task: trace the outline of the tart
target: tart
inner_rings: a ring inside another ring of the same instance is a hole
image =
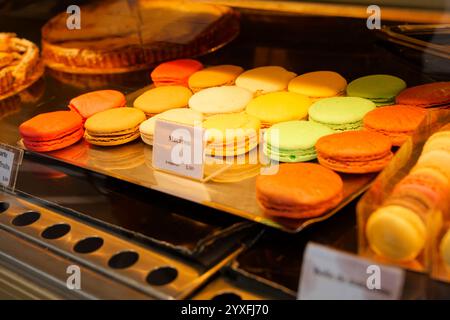
[[[135,1],[133,7],[125,0],[115,0],[111,1],[91,4],[81,7],[82,16],[80,29],[69,30],[66,25],[67,13],[61,13],[50,20],[42,29],[42,47],[45,64],[50,68],[71,73],[119,73],[145,69],[162,61],[203,54],[214,50],[233,39],[237,35],[239,28],[239,21],[236,13],[233,9],[224,6],[175,0],[141,0]]]
[[[42,76],[44,69],[42,64],[39,59],[39,49],[35,44],[25,39],[17,38],[14,33],[0,33],[0,99],[4,99],[17,93],[28,87]]]

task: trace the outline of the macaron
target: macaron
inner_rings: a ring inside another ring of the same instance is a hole
[[[270,158],[277,161],[286,162],[299,162],[312,160],[317,157],[315,147],[317,140],[322,137],[334,133],[334,131],[326,126],[320,124],[307,121],[300,121],[296,120],[294,121],[282,122],[274,125],[264,133],[264,153]]]
[[[175,85],[173,86],[167,86],[157,87],[149,90],[145,92],[137,98],[134,102],[133,106],[136,108],[142,110],[146,114],[147,118],[151,117],[157,114],[171,109],[187,107],[189,100],[193,93],[187,88],[183,86]]]
[[[441,241],[439,249],[440,254],[445,266],[448,268],[450,268],[450,228],[445,234]]]
[[[310,121],[325,125],[336,131],[360,130],[363,126],[363,118],[368,112],[373,110],[377,107],[373,102],[367,99],[356,97],[335,97],[331,98],[327,98],[314,102],[309,109],[308,113]]]
[[[256,95],[266,94],[267,93],[286,90],[290,81],[297,75],[292,72],[288,71],[282,67],[276,66],[265,66],[248,70],[244,72],[238,76],[235,82],[237,86],[244,88],[250,91]]]
[[[141,123],[139,128],[142,140],[147,144],[153,145],[153,141],[155,129],[155,124],[157,119],[160,119],[185,125],[195,126],[196,125],[201,126],[203,119],[203,115],[197,111],[187,108],[179,108],[175,109],[171,109],[164,112],[158,114]]]
[[[380,171],[389,163],[393,156],[390,139],[381,134],[367,131],[347,131],[325,136],[319,139],[315,145],[319,163],[326,167],[339,172],[350,173],[367,173]]]
[[[375,75],[371,75],[358,78],[349,83],[347,87],[347,95],[349,96],[365,98],[374,102],[378,106],[395,104],[395,98],[400,92],[406,88],[406,83],[401,79],[391,75],[377,74]]]
[[[258,144],[259,136],[260,121],[256,118],[245,113],[232,113],[230,114],[224,114],[214,115],[206,119],[203,123],[203,127],[206,129],[205,132],[206,145],[205,154],[215,156],[234,156],[244,154],[255,148]]]
[[[422,155],[430,152],[436,150],[441,150],[450,153],[450,131],[438,131],[430,136],[427,140],[423,147],[422,151]]]
[[[389,198],[389,202],[392,203],[400,204],[413,210],[418,213],[427,214],[430,209],[438,207],[444,209],[446,205],[449,192],[449,180],[441,173],[431,168],[417,168],[404,177],[394,188]]]
[[[219,65],[206,68],[202,70],[198,71],[191,75],[188,81],[189,86],[193,92],[197,92],[203,89],[219,86],[230,85],[234,85],[236,78],[244,71],[242,67],[233,65]]]
[[[412,135],[414,131],[425,117],[426,113],[425,109],[412,106],[398,105],[378,108],[367,113],[364,117],[363,121],[365,129],[374,132],[380,133],[390,138],[393,145],[398,146],[402,145],[408,137]]]
[[[179,59],[162,63],[153,70],[151,74],[151,78],[153,82],[156,87],[170,85],[180,85],[188,87],[188,80],[191,75],[199,70],[203,69],[203,65],[199,61],[191,59]]]
[[[94,145],[105,146],[112,146],[124,144],[140,137],[139,126],[146,118],[144,112],[138,109],[125,107],[107,110],[96,114],[88,119],[85,124],[85,140]]]
[[[399,104],[412,105],[414,106],[427,108],[434,107],[450,107],[450,81],[446,82],[437,82],[425,84],[408,88],[402,91],[396,98],[396,102]]]
[[[259,119],[260,119],[263,128],[269,127],[276,123],[288,121],[306,119],[311,102],[311,101],[308,97],[297,93],[289,92],[275,92],[256,97],[247,105],[246,110],[247,113]]]
[[[56,112],[42,113],[26,121],[20,125],[19,130],[26,148],[32,151],[41,152],[45,152],[57,150],[67,147],[77,142],[82,138],[84,133],[82,117],[78,113],[71,111],[54,111]]]
[[[220,87],[213,87],[202,90],[194,94],[189,100],[189,107],[197,111],[202,113],[206,116],[217,114],[232,113],[240,112],[244,110],[248,103],[252,100],[253,96],[251,92],[243,88],[235,86],[222,86]]]
[[[124,94],[119,91],[115,90],[100,90],[83,94],[76,97],[71,100],[69,104],[69,108],[74,111],[80,114],[84,121],[88,118],[97,113],[106,110],[119,107],[124,107],[126,104],[126,100]]]
[[[290,81],[288,87],[288,91],[305,95],[314,101],[324,98],[326,98],[344,95],[347,84],[346,79],[336,72],[330,71],[314,71],[316,72],[311,72],[300,75]]]
[[[421,253],[425,246],[427,235],[427,231],[424,223],[418,215],[411,210],[402,206],[390,205],[379,208],[369,216],[365,230],[368,242],[372,250],[380,256],[399,262],[405,262],[413,260]]]
[[[334,172],[317,164],[311,163],[286,163],[280,165],[277,173],[273,175],[259,175],[256,180],[256,197],[258,202],[265,214],[276,217],[280,217],[294,219],[303,219],[316,217],[322,215],[339,204],[343,196],[343,183],[341,177]]]
[[[412,170],[412,172],[417,168],[432,168],[440,172],[445,175],[450,182],[450,153],[446,151],[442,150],[433,150],[421,155],[418,160],[415,166]]]

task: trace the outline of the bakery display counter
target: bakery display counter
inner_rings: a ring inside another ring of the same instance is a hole
[[[46,69],[45,76],[19,95],[2,102],[0,109],[0,142],[25,149],[14,192],[0,192],[0,244],[1,268],[16,268],[17,278],[32,283],[45,283],[45,290],[36,290],[36,297],[61,298],[216,299],[296,299],[303,254],[306,243],[312,241],[351,253],[357,253],[356,202],[377,174],[347,177],[354,189],[347,189],[346,200],[328,214],[306,223],[294,220],[270,219],[264,216],[255,199],[255,177],[232,183],[209,182],[203,183],[152,170],[150,162],[152,149],[139,140],[113,148],[92,147],[83,140],[68,148],[48,153],[28,151],[21,142],[18,125],[38,114],[65,109],[72,98],[91,90],[114,89],[123,92],[130,104],[151,85],[150,69],[131,73],[102,75],[77,75]],[[348,80],[369,74],[395,74],[411,86],[448,79],[450,72],[449,60],[413,50],[400,48],[380,39],[375,32],[369,31],[362,19],[288,15],[272,12],[240,9],[240,35],[221,49],[198,58],[206,66],[233,64],[246,69],[266,65],[280,65],[299,74],[316,70],[334,70]],[[408,272],[403,299],[445,298],[450,296],[450,285],[428,279],[425,275]],[[0,23],[0,30],[13,31],[39,44],[40,30],[45,21],[2,17]],[[66,268],[74,261],[84,270],[86,287],[81,291],[65,290]],[[65,238],[64,227],[47,228],[68,225],[72,235]]]

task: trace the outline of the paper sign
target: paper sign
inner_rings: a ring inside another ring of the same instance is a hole
[[[153,157],[152,162],[154,167],[158,169],[179,175],[199,180],[203,179],[204,171],[203,157],[204,153],[204,128],[197,126],[191,126],[157,119],[155,123],[153,146]]]
[[[23,150],[6,145],[0,143],[0,187],[2,187],[13,191],[15,187],[16,180],[19,167],[22,161],[23,155]]]
[[[305,251],[299,288],[298,299],[303,300],[316,300],[320,299],[327,300],[392,300],[399,299],[402,293],[405,275],[404,270],[394,267],[382,265],[372,261],[367,260],[355,255],[335,250],[331,248],[309,242]]]

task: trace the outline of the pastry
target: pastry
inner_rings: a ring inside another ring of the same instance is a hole
[[[422,85],[411,87],[404,90],[396,97],[396,102],[399,104],[411,105],[414,106],[427,108],[432,107],[450,107],[450,81],[445,82],[440,82],[430,83]]]
[[[334,130],[339,131],[358,130],[362,128],[364,116],[370,111],[376,108],[375,104],[369,100],[357,97],[336,97],[334,98],[325,98],[312,104],[308,111],[310,121],[319,123],[327,126]]]
[[[276,123],[288,121],[305,119],[308,113],[308,110],[311,104],[311,100],[307,97],[300,94],[289,92],[275,92],[256,97],[247,105],[246,110],[247,113],[260,119],[263,128],[267,128]]]
[[[415,167],[412,170],[413,173],[415,168],[431,168],[444,174],[450,182],[450,153],[444,150],[432,150],[421,155],[418,160]]]
[[[235,79],[243,72],[243,68],[233,65],[218,65],[201,70],[191,75],[188,82],[189,86],[193,92],[197,92],[203,89],[219,86],[230,85],[235,85]]]
[[[155,123],[157,119],[161,119],[186,125],[194,126],[196,125],[201,126],[203,119],[203,115],[197,111],[187,108],[179,108],[175,109],[171,109],[164,112],[158,114],[141,123],[139,128],[142,140],[149,145],[153,145],[153,141],[155,129]]]
[[[439,250],[440,254],[445,266],[448,268],[450,268],[450,228],[445,234],[441,241]]]
[[[314,71],[316,72],[311,72],[300,75],[290,81],[288,87],[288,91],[302,94],[308,96],[311,100],[315,101],[320,99],[344,95],[347,84],[347,81],[338,73],[331,71]]]
[[[135,108],[124,107],[111,109],[97,113],[88,119],[85,124],[85,139],[90,143],[94,145],[105,146],[112,146],[124,144],[140,137],[139,126],[146,118],[144,112]]]
[[[196,60],[190,59],[179,59],[162,63],[153,70],[151,74],[151,78],[153,82],[156,87],[163,86],[172,86],[176,85],[188,87],[188,80],[191,75],[203,68],[202,63]]]
[[[155,115],[168,110],[173,109],[187,107],[189,100],[193,93],[187,88],[183,86],[175,85],[173,86],[167,86],[157,87],[149,90],[145,92],[136,99],[133,104],[134,107],[141,110],[146,114],[147,118],[153,117]]]
[[[234,86],[222,86],[220,87],[207,88],[196,93],[189,99],[189,107],[204,114],[206,116],[217,114],[242,112],[253,97],[251,92],[242,88]]]
[[[436,150],[441,150],[450,153],[450,131],[438,131],[429,137],[423,147],[422,151],[422,155],[430,152]]]
[[[126,100],[124,94],[116,90],[100,90],[83,94],[72,99],[69,104],[69,108],[74,111],[80,114],[84,121],[93,115],[99,112],[114,108],[120,107],[124,107],[126,104]]]
[[[163,61],[198,55],[215,50],[234,37],[239,29],[237,12],[225,6],[178,0],[138,0],[131,3],[121,0],[113,0],[105,2],[88,4],[81,7],[81,28],[68,30],[67,24],[69,15],[64,11],[47,22],[42,29],[42,54],[47,67],[71,73],[93,73],[98,74],[126,72],[145,69]]]
[[[339,175],[332,171],[317,164],[310,163],[280,164],[279,169],[277,173],[273,175],[258,175],[256,182],[256,197],[265,214],[271,216],[298,219],[312,218],[323,214],[335,207],[341,202],[343,194],[343,182]]]
[[[350,173],[363,173],[376,172],[380,171],[389,163],[393,156],[391,149],[391,143],[389,138],[377,133],[366,131],[348,131],[337,133],[320,138],[315,145],[319,163],[326,167],[339,172]]]
[[[424,223],[416,213],[409,209],[401,206],[393,205],[388,205],[380,208],[370,215],[365,229],[368,242],[372,250],[377,254],[383,257],[396,261],[403,262],[410,261],[416,258],[424,248],[427,236],[426,228]]]
[[[211,116],[203,122],[203,126],[205,129],[205,137],[206,143],[205,154],[215,156],[234,156],[244,154],[255,148],[258,144],[259,136],[260,121],[256,118],[244,113],[232,113],[228,114],[220,114]]]
[[[320,137],[334,133],[335,132],[326,126],[320,124],[307,121],[300,121],[296,120],[294,121],[282,122],[274,125],[264,133],[264,153],[270,158],[277,161],[286,162],[299,162],[312,160],[316,158],[315,144]]]
[[[425,117],[426,111],[422,108],[411,106],[395,105],[391,106],[378,108],[367,113],[364,117],[363,121],[365,129],[371,131],[380,133],[390,138],[393,145],[398,146],[402,145],[408,137],[412,135],[414,131]]]
[[[0,33],[0,99],[4,99],[13,95],[27,88],[41,77],[44,71],[43,65],[39,59],[39,49],[35,44],[25,39],[17,38],[15,34],[11,33]]]
[[[79,141],[84,135],[83,124],[81,116],[74,112],[70,111],[57,111],[53,112],[40,114],[26,121],[20,125],[19,130],[26,148],[33,151],[44,152],[53,151],[67,147]]]
[[[256,95],[266,94],[271,92],[282,91],[286,89],[290,80],[292,80],[296,75],[296,74],[278,66],[265,66],[256,68],[246,71],[237,77],[235,82],[238,87],[244,88],[250,91]]]
[[[347,95],[349,96],[365,98],[374,102],[377,106],[390,105],[395,104],[395,98],[400,92],[406,88],[406,83],[401,79],[391,75],[378,74],[374,75],[371,75],[358,78],[349,83],[347,87]]]

